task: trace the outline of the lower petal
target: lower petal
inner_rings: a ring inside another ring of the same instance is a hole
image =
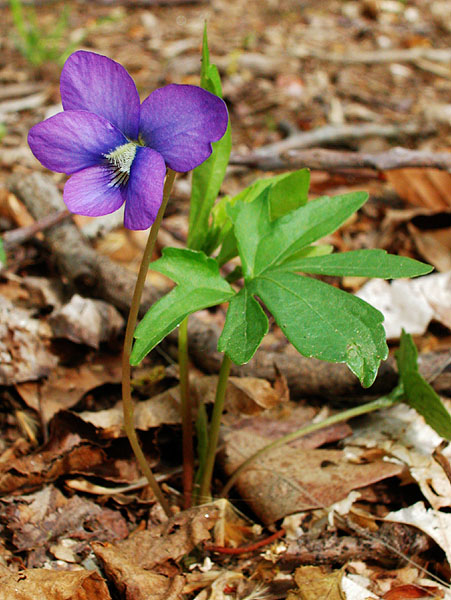
[[[124,223],[125,227],[132,230],[143,230],[149,228],[154,222],[162,202],[164,182],[166,171],[164,159],[158,152],[146,147],[139,147],[130,170],[130,177],[127,185],[124,189],[126,201]]]
[[[87,168],[72,175],[65,185],[63,197],[68,208],[72,213],[88,216],[100,216],[112,213],[121,207],[124,201],[124,198],[120,187],[113,187],[111,184],[111,172],[108,167],[99,165]]]

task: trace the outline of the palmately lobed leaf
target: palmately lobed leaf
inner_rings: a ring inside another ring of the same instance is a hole
[[[292,212],[272,222],[265,236],[258,240],[258,248],[255,259],[254,275],[264,273],[267,269],[280,264],[286,260],[289,256],[338,229],[348,218],[366,202],[369,195],[365,192],[354,192],[349,194],[333,197],[322,197],[311,201]]]
[[[130,361],[132,365],[138,364],[159,342],[182,322],[185,317],[199,310],[222,303],[231,299],[236,294],[228,283],[221,277],[216,261],[201,252],[187,249],[165,248],[163,252],[163,256],[152,264],[151,268],[165,275],[175,281],[178,285],[168,294],[159,300],[150,308],[137,327],[135,333],[135,342]]]
[[[263,179],[258,180],[233,197],[224,197],[215,205],[212,211],[213,223],[211,229],[216,244],[222,244],[217,263],[221,265],[237,255],[237,245],[228,213],[234,206],[261,201],[266,197],[269,203],[269,220],[274,220],[306,204],[308,197],[308,193],[310,178],[310,173],[307,168],[290,173],[286,173]]]
[[[279,268],[293,272],[300,272],[333,276],[350,276],[389,279],[415,277],[429,273],[433,270],[432,266],[407,257],[390,254],[381,249],[364,249],[359,250],[313,257],[292,256],[282,263]]]
[[[288,339],[302,355],[337,363],[344,362],[360,380],[364,387],[368,387],[374,382],[380,362],[386,358],[388,353],[383,326],[383,314],[365,302],[354,296],[318,280],[274,269],[255,279],[252,283],[252,289],[261,299],[273,315],[277,323]]]

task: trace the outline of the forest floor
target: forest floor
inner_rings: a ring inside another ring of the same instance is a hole
[[[59,78],[65,53],[81,48],[107,55],[123,65],[134,79],[143,100],[152,90],[169,83],[199,84],[202,32],[207,21],[211,61],[218,65],[232,126],[232,159],[221,192],[232,196],[258,178],[307,166],[311,169],[311,197],[361,189],[371,193],[366,205],[327,241],[340,251],[378,247],[432,264],[436,271],[419,286],[372,286],[360,278],[327,279],[384,309],[391,356],[399,343],[401,327],[414,334],[424,375],[450,408],[451,314],[451,6],[446,0],[218,0],[186,2],[33,2],[22,7],[26,23],[37,20],[41,45],[48,49],[59,22],[62,36],[42,63],[35,40],[24,57],[24,43],[7,2],[0,3],[0,224],[6,253],[0,280],[0,600],[47,599],[277,599],[450,598],[451,518],[450,447],[411,409],[404,405],[319,431],[269,455],[243,473],[227,499],[218,499],[228,477],[247,455],[268,441],[342,408],[391,391],[398,381],[392,357],[382,369],[373,389],[363,390],[344,366],[301,360],[274,325],[258,357],[236,373],[229,383],[212,504],[182,511],[178,370],[173,337],[133,371],[137,429],[146,454],[175,512],[169,525],[138,470],[123,431],[120,400],[121,344],[132,284],[146,240],[146,232],[124,230],[121,214],[97,219],[61,214],[49,230],[46,215],[64,209],[61,194],[67,176],[46,171],[27,148],[27,133],[34,124],[60,111]],[[227,308],[199,313],[192,345],[192,392],[198,400],[213,403],[219,360],[214,345]],[[157,256],[165,246],[183,246],[187,239],[190,174],[178,176],[158,241]],[[168,279],[150,272],[150,297],[167,289]]]

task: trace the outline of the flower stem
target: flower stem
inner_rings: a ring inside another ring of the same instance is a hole
[[[192,406],[189,385],[188,354],[188,317],[186,317],[179,326],[178,337],[178,354],[180,385],[181,409],[183,444],[183,477],[184,505],[185,509],[189,508],[192,503],[192,499],[194,468],[193,433],[192,410]]]
[[[220,424],[224,406],[226,389],[229,375],[232,363],[231,359],[226,355],[224,355],[221,366],[217,385],[216,394],[209,432],[209,440],[204,470],[199,492],[199,501],[202,503],[207,502],[211,499],[210,490],[214,464],[219,436]]]
[[[173,170],[168,169],[163,192],[163,200],[154,223],[150,230],[148,240],[143,255],[131,303],[124,341],[122,361],[122,388],[124,428],[140,468],[147,479],[150,487],[168,517],[172,515],[169,506],[148,464],[140,445],[134,425],[134,405],[131,393],[131,372],[130,359],[133,342],[133,338],[138,316],[142,294],[144,287],[157,236],[176,174]]]
[[[310,424],[289,434],[281,437],[262,448],[248,458],[233,472],[221,493],[222,497],[227,496],[228,493],[240,474],[256,460],[269,451],[316,431],[340,422],[371,412],[389,407],[395,404],[399,401],[399,397],[383,396],[374,401],[368,403],[333,415],[319,422]]]

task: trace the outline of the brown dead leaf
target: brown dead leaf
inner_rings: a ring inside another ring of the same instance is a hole
[[[380,480],[400,474],[404,470],[401,466],[379,460],[366,464],[351,464],[346,461],[344,452],[337,450],[305,449],[285,446],[272,450],[257,460],[241,473],[235,484],[240,494],[264,523],[268,524],[295,512],[321,507],[327,507],[345,498],[350,491],[367,486]],[[247,458],[254,453],[249,447],[249,435],[242,437],[234,437],[234,443],[226,446],[225,470],[229,475]]]
[[[105,571],[109,579],[114,581],[116,587],[120,593],[129,600],[176,600],[181,598],[185,580],[183,576],[179,575],[168,577],[161,575],[140,567],[130,558],[127,560],[118,556],[114,548],[110,545],[106,545],[102,548],[100,544],[95,544],[95,550],[97,558],[102,562]]]
[[[433,597],[438,598],[442,597],[442,592],[437,588],[421,587],[411,584],[405,585],[397,586],[388,591],[383,597],[384,600],[403,600],[432,598]]]
[[[259,415],[242,419],[239,415],[225,415],[224,421],[231,431],[225,436],[225,447],[227,452],[230,445],[237,451],[243,446],[252,454],[272,441],[297,430],[311,422],[318,412],[311,406],[291,404],[287,403]],[[322,429],[307,436],[302,437],[295,441],[290,443],[290,447],[311,448],[316,448],[326,443],[330,443],[343,439],[353,432],[347,423],[341,423],[334,426]]]
[[[451,187],[451,173],[435,169],[419,168],[410,168],[406,169],[398,169],[385,172],[386,177],[401,198],[414,205],[428,208],[437,211],[449,209],[451,205],[451,199],[449,191]]]
[[[40,413],[43,423],[47,424],[58,411],[71,408],[88,392],[106,383],[119,383],[121,379],[121,357],[113,355],[98,355],[95,359],[78,367],[69,367],[59,366],[53,369],[48,378],[42,383],[29,382],[16,385],[16,389],[27,405]]]
[[[157,395],[147,400],[136,403],[134,413],[134,423],[136,428],[140,430],[146,431],[164,424],[176,424],[181,422],[180,411],[180,400],[179,385]],[[124,436],[123,423],[123,415],[122,402],[119,402],[112,408],[99,411],[86,411],[79,413],[80,418],[89,423],[102,430],[102,437],[107,438],[115,438]]]
[[[122,329],[124,324],[124,319],[113,305],[103,301],[85,298],[75,294],[69,302],[56,311],[48,318],[55,337],[65,338],[75,343],[85,344],[93,348],[98,349],[101,343],[114,340]]]
[[[230,377],[227,385],[225,410],[229,413],[247,414],[251,415],[260,413],[264,409],[269,409],[286,400],[288,394],[286,385],[284,385],[283,380],[279,377],[273,388],[268,380],[251,377]],[[218,376],[208,376],[194,379],[192,383],[192,387],[193,391],[200,400],[206,403],[213,403],[215,398]]]
[[[62,560],[61,547],[65,550],[64,561],[69,562],[80,562],[89,552],[89,542],[93,540],[100,541],[111,541],[125,538],[128,534],[128,527],[120,512],[101,507],[100,505],[78,496],[67,498],[53,486],[48,486],[37,492],[26,496],[1,499],[0,516],[6,524],[6,528],[16,549],[21,552],[28,551],[27,567],[42,566],[48,559],[49,553]],[[72,542],[69,549],[68,540]],[[64,547],[60,544],[64,540]]]
[[[451,258],[450,227],[436,230],[422,231],[409,222],[408,229],[414,241],[420,256],[435,267],[438,272],[445,272],[451,270]]]
[[[343,600],[344,596],[341,590],[341,580],[343,576],[343,571],[334,571],[329,573],[324,569],[320,567],[310,566],[303,566],[296,569],[294,577],[298,589],[294,591],[290,591],[286,600],[317,600],[321,599],[328,600]]]
[[[50,337],[50,333],[42,322],[32,317],[30,311],[17,307],[11,302],[2,296],[0,298],[0,385],[12,385],[19,382],[34,380],[47,376],[55,367],[57,363],[56,357],[50,353],[43,340]]]
[[[117,588],[130,600],[175,600],[181,596],[184,584],[184,577],[176,574],[178,569],[170,565],[169,561],[177,561],[190,552],[196,545],[210,538],[210,532],[219,517],[220,512],[217,506],[212,504],[196,507],[180,513],[160,525],[153,525],[150,529],[134,533],[128,539],[114,545],[94,543],[92,547],[97,557],[102,563],[107,574],[114,582]],[[169,572],[170,577],[157,573],[157,566],[159,571]]]
[[[30,491],[37,488],[44,482],[50,482],[67,473],[86,473],[95,466],[102,465],[105,461],[105,452],[97,445],[100,443],[95,429],[69,413],[59,413],[52,423],[50,438],[49,442],[37,452],[26,455],[8,463],[0,464],[0,493],[6,494],[18,491]]]
[[[32,569],[13,573],[2,567],[0,574],[0,600],[63,600],[112,600],[106,584],[96,571],[83,571],[63,572],[53,571],[46,569]]]

